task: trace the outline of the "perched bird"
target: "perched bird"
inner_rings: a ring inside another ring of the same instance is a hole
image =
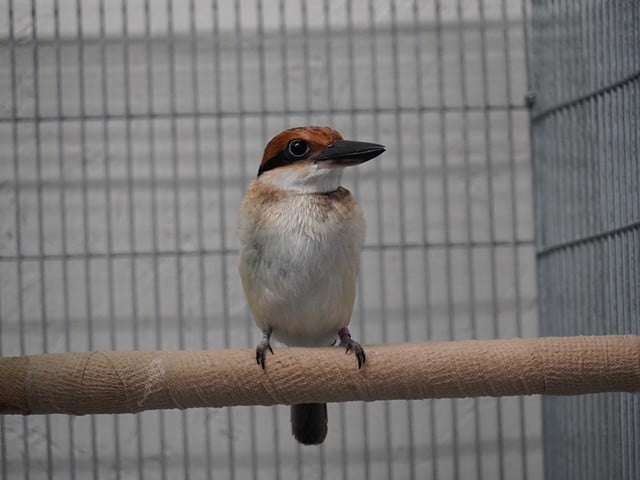
[[[354,351],[359,369],[365,363],[365,353],[360,344],[352,339],[347,327],[353,310],[361,250],[365,235],[365,223],[361,210],[348,190],[340,186],[344,168],[365,162],[383,153],[386,147],[378,144],[344,140],[338,132],[328,127],[300,127],[287,130],[275,136],[266,146],[257,177],[248,188],[241,209],[239,221],[241,279],[252,315],[263,336],[256,349],[256,362],[264,369],[267,349],[273,354],[270,342],[272,337],[289,346],[328,346],[334,344],[337,337],[347,352]],[[327,404],[302,404],[291,406],[292,433],[301,444],[311,445],[323,443],[327,433]]]

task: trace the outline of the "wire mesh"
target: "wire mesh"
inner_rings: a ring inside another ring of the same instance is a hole
[[[415,1],[254,1],[60,0],[21,2],[2,0],[1,46],[0,105],[2,239],[0,243],[0,355],[102,349],[181,349],[255,346],[259,336],[246,306],[236,272],[236,215],[246,186],[255,173],[265,141],[282,129],[301,124],[331,124],[346,137],[386,144],[385,157],[345,175],[345,183],[360,201],[369,227],[351,332],[365,343],[523,336],[537,335],[531,176],[529,160],[526,2],[501,0]],[[321,448],[303,448],[293,443],[285,407],[151,412],[128,416],[0,418],[1,478],[306,478],[539,478],[541,473],[539,401],[535,397],[329,405],[329,437]]]
[[[533,4],[533,33],[536,106],[532,119],[533,156],[535,171],[537,256],[541,334],[550,335],[638,333],[640,269],[638,254],[640,243],[640,183],[638,122],[640,81],[640,7],[637,2],[571,1],[560,4],[540,1]],[[639,478],[640,458],[637,452],[637,440],[640,436],[640,404],[637,396],[608,394],[565,398],[544,398],[543,403],[543,422],[546,478]]]

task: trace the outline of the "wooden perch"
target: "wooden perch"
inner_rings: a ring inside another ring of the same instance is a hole
[[[0,414],[36,414],[59,413],[77,415],[100,413],[131,413],[156,409],[334,402],[545,394],[550,395],[573,395],[613,391],[640,392],[640,337],[629,335],[444,342],[365,346],[367,361],[361,370],[357,369],[355,358],[340,348],[277,348],[274,355],[267,354],[265,371],[256,364],[254,350],[240,349],[209,351],[103,351],[38,355],[0,358]]]

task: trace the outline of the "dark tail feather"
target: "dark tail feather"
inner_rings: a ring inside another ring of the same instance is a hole
[[[291,414],[292,434],[299,442],[305,445],[314,445],[321,444],[326,438],[328,428],[327,423],[327,405],[323,403],[314,403],[312,404],[305,404],[293,405],[291,408]]]

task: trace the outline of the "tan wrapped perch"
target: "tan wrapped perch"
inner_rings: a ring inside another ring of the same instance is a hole
[[[571,395],[611,391],[640,392],[640,337],[629,335],[421,343],[366,346],[367,361],[363,369],[358,371],[353,355],[347,355],[342,348],[277,348],[274,355],[268,354],[265,371],[255,364],[255,350],[237,349],[210,351],[105,351],[0,358],[0,413],[29,414],[61,413],[78,415],[96,413],[130,413],[153,409],[288,404],[307,402],[333,402],[544,394]]]

